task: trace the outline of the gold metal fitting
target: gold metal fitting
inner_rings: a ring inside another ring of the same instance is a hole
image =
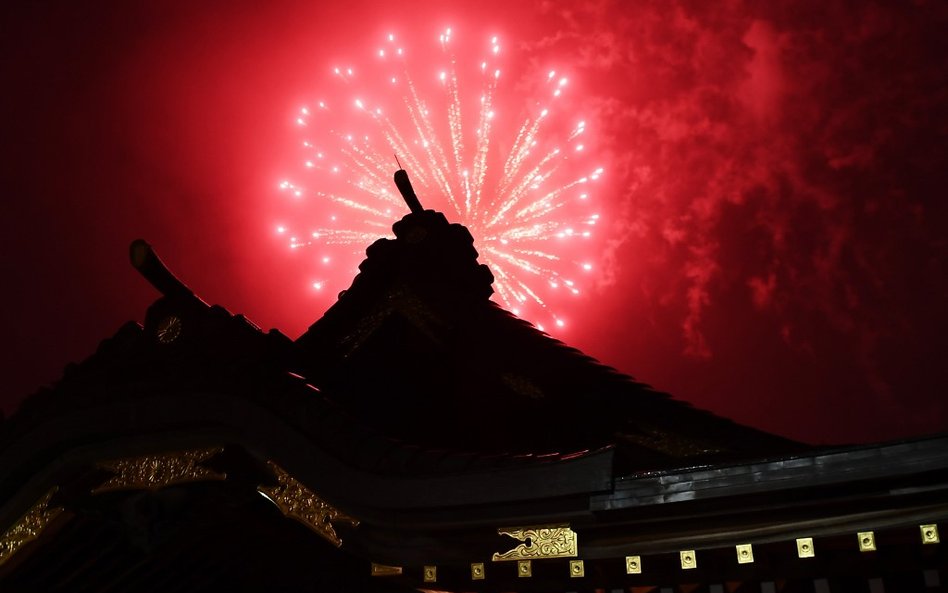
[[[627,574],[642,574],[642,567],[641,560],[640,556],[637,555],[633,556],[626,556],[626,570]]]
[[[798,557],[801,558],[810,558],[815,557],[815,550],[814,543],[812,538],[806,537],[808,538],[797,538],[796,541]]]
[[[928,524],[926,525],[920,525],[921,538],[923,544],[935,544],[940,542],[937,524]]]
[[[858,532],[857,535],[859,545],[859,549],[861,552],[876,551],[876,543],[873,531],[868,531],[864,532]]]
[[[571,560],[569,565],[570,569],[570,578],[577,578],[584,577],[584,565],[583,560]]]
[[[680,560],[682,569],[692,569],[697,567],[696,559],[696,555],[694,550],[685,550],[680,552]]]
[[[485,568],[484,563],[471,563],[471,580],[483,580],[485,577]]]
[[[753,549],[752,544],[735,545],[737,557],[738,564],[754,563]]]
[[[374,563],[371,563],[371,576],[390,576],[401,575],[403,571],[402,567],[398,566],[391,566]]]
[[[531,560],[519,560],[517,563],[517,569],[518,577],[532,577],[532,569]]]
[[[424,582],[437,582],[437,566],[425,565],[423,571],[423,578]]]

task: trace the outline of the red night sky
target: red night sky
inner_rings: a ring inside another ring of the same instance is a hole
[[[151,243],[171,269],[204,299],[296,338],[328,305],[307,288],[314,252],[289,249],[273,232],[282,199],[276,182],[298,165],[299,130],[292,123],[300,106],[314,99],[334,61],[360,58],[391,30],[418,47],[449,25],[461,36],[497,33],[505,40],[505,54],[522,74],[559,64],[570,72],[570,105],[588,120],[606,175],[597,193],[600,213],[593,272],[558,338],[660,390],[740,422],[813,443],[869,442],[924,435],[948,429],[948,380],[943,358],[948,354],[948,47],[948,4],[922,1],[891,3],[820,1],[727,2],[631,1],[555,2],[354,2],[223,2],[6,2],[1,10],[3,251],[1,316],[6,332],[1,410],[8,416],[23,397],[58,378],[66,363],[83,359],[127,320],[139,320],[158,295],[128,264],[127,245],[140,236]]]

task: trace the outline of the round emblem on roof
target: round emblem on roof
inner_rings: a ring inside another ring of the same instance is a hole
[[[182,321],[177,315],[169,315],[160,321],[156,329],[156,336],[158,343],[167,344],[172,342],[180,336],[182,329]]]

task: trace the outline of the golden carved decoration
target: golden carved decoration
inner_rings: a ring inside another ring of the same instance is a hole
[[[680,561],[682,569],[693,569],[697,567],[696,559],[696,555],[694,550],[684,550],[680,552]]]
[[[584,577],[584,565],[583,560],[571,560],[569,568],[571,578],[577,578]]]
[[[333,526],[333,522],[346,522],[353,526],[359,526],[358,520],[340,511],[328,503],[273,462],[268,462],[278,481],[278,485],[270,487],[261,485],[256,489],[281,510],[283,514],[302,523],[336,546],[341,547],[342,543]]]
[[[641,560],[640,556],[637,555],[633,556],[626,556],[626,574],[642,574],[642,567]]]
[[[876,551],[876,544],[873,531],[858,532],[857,535],[859,545],[859,549],[861,552]]]
[[[402,567],[398,566],[391,566],[374,563],[371,564],[371,576],[392,576],[401,575],[403,571]]]
[[[709,441],[692,434],[683,435],[674,433],[664,429],[637,422],[636,431],[620,434],[620,439],[675,457],[685,458],[694,456],[718,453],[725,449]]]
[[[435,566],[426,565],[423,569],[423,581],[427,583],[433,582],[437,582],[437,567]]]
[[[734,546],[736,547],[737,560],[739,564],[754,563],[753,549],[752,544],[742,544]]]
[[[181,334],[183,323],[180,317],[173,315],[169,315],[160,321],[155,330],[157,341],[162,344],[169,344],[177,339]]]
[[[499,534],[506,535],[523,542],[513,549],[503,553],[494,553],[491,561],[517,560],[521,559],[574,557],[578,555],[577,534],[570,529],[569,525],[551,525],[547,526],[517,527],[497,529]]]
[[[95,494],[118,490],[155,490],[171,485],[201,481],[226,479],[226,474],[216,472],[199,465],[224,450],[222,447],[211,448],[107,461],[97,464],[101,468],[116,474],[91,492]]]
[[[344,358],[349,357],[358,349],[391,317],[398,314],[433,342],[438,343],[446,325],[445,321],[438,316],[407,288],[400,286],[386,292],[378,305],[361,318],[352,332],[348,332],[339,342],[340,350]]]
[[[937,524],[928,524],[926,525],[920,525],[921,538],[923,544],[935,544],[940,542]]]
[[[815,550],[813,540],[812,538],[797,538],[796,541],[798,556],[800,558],[810,558],[815,557]]]
[[[542,389],[538,386],[528,377],[511,372],[503,372],[500,377],[505,386],[520,395],[535,400],[543,399],[545,395]]]
[[[483,580],[485,577],[485,568],[484,563],[471,563],[471,580]]]
[[[54,487],[38,501],[15,523],[0,536],[0,566],[5,563],[25,545],[29,542],[37,539],[50,523],[55,518],[65,510],[61,507],[48,508],[49,501],[58,488]]]

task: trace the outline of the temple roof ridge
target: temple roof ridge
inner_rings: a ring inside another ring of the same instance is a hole
[[[485,417],[499,415],[509,419],[511,428],[492,431],[489,437],[469,437],[468,442],[477,449],[539,454],[594,449],[615,444],[626,453],[628,468],[636,470],[678,464],[684,459],[715,459],[723,455],[800,450],[804,445],[721,418],[644,384],[547,334],[491,300],[493,275],[485,264],[478,263],[474,240],[466,226],[451,222],[439,211],[415,209],[393,225],[395,239],[381,238],[368,247],[358,275],[332,306],[295,341],[301,356],[301,373],[312,378],[356,414],[401,439],[420,439],[425,442],[448,441],[460,431],[473,435]]]

